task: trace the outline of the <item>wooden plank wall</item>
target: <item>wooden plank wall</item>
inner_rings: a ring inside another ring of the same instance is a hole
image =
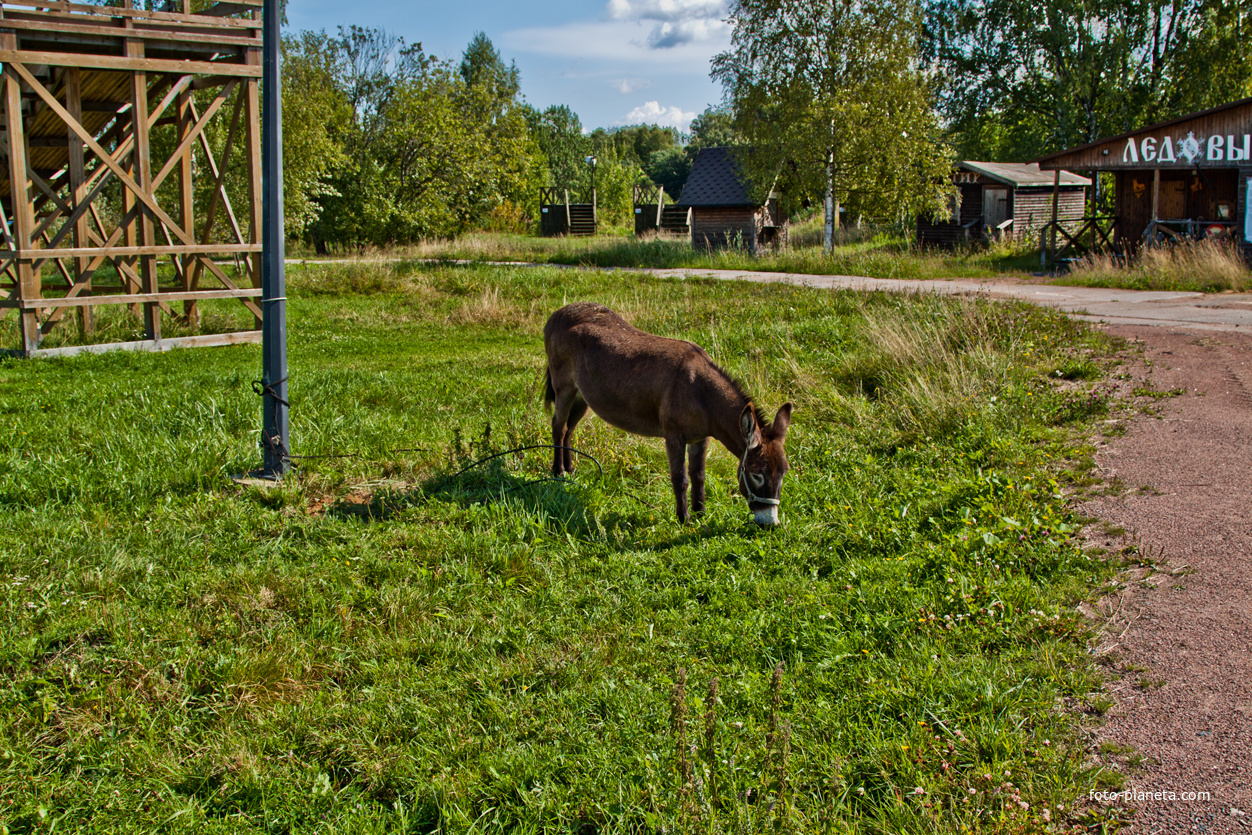
[[[1014,237],[1018,240],[1025,240],[1037,235],[1040,229],[1051,220],[1053,189],[1049,187],[1019,188],[1013,192],[1013,205],[1011,210],[1014,221],[1013,227]],[[1086,214],[1085,189],[1073,188],[1068,190],[1062,189],[1058,196],[1058,219],[1066,229],[1077,229]]]
[[[952,247],[965,240],[964,225],[978,220],[982,215],[983,185],[979,183],[967,183],[958,186],[960,197],[959,220],[938,220],[931,217],[919,216],[917,222],[917,242],[923,246]]]
[[[697,249],[721,249],[737,246],[752,252],[756,251],[758,230],[762,227],[762,213],[750,207],[709,207],[695,206],[692,213],[692,246]]]
[[[981,220],[983,213],[983,184],[960,184],[961,201],[959,222],[949,221],[937,221],[932,218],[919,217],[917,223],[917,240],[920,245],[950,247],[966,241],[964,225]],[[1051,221],[1052,187],[1023,187],[1012,192],[1010,214],[1014,218],[1013,231],[1014,238],[1020,241],[1037,235],[1042,226]],[[1068,227],[1078,228],[1086,212],[1085,191],[1082,187],[1071,187],[1060,190],[1058,205],[1058,218]],[[983,241],[986,231],[981,224],[970,229],[970,242]]]

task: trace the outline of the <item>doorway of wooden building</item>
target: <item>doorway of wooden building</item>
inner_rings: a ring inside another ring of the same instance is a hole
[[[983,222],[985,226],[993,230],[997,229],[1009,217],[1008,196],[1008,189],[1000,187],[984,187],[983,200]]]

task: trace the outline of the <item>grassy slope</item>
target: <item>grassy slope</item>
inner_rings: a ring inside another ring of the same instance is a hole
[[[1000,275],[1024,277],[1038,271],[1038,252],[1029,248],[996,247],[986,250],[971,250],[918,252],[904,236],[847,230],[833,257],[822,252],[820,218],[793,227],[790,247],[784,251],[765,253],[758,257],[735,251],[708,253],[694,252],[688,242],[681,240],[636,240],[632,234],[606,234],[591,238],[551,238],[493,233],[470,234],[449,242],[435,242],[405,249],[403,253],[422,258],[447,258],[480,261],[515,261],[626,268],[666,268],[747,269],[811,274],[852,275],[886,278],[962,278]]]
[[[686,240],[637,240],[626,230],[616,230],[591,238],[552,238],[496,233],[469,234],[453,241],[433,242],[384,253],[389,256],[545,263],[623,268],[678,268],[754,270],[824,275],[851,275],[881,278],[934,279],[1000,277],[1061,284],[1202,292],[1245,291],[1252,286],[1252,273],[1237,249],[1209,241],[1141,251],[1129,266],[1117,259],[1102,255],[1069,263],[1068,270],[1055,276],[1042,274],[1037,246],[1021,244],[994,245],[986,248],[948,250],[917,250],[909,236],[849,228],[841,233],[833,254],[823,252],[821,218],[816,215],[791,227],[790,246],[782,252],[767,252],[758,257],[735,251],[695,252]]]
[[[292,432],[297,453],[363,456],[302,460],[299,474],[274,491],[234,488],[225,479],[256,464],[255,347],[0,364],[0,584],[0,820],[9,832],[607,831],[688,831],[710,813],[726,829],[879,832],[1035,831],[1100,777],[1080,772],[1081,753],[1056,699],[1083,700],[1093,683],[1073,602],[1107,574],[1079,548],[1056,481],[1071,424],[1103,412],[1096,337],[1045,311],[980,303],[535,269],[359,267],[291,271]],[[697,339],[769,406],[796,401],[781,530],[757,531],[733,488],[733,459],[720,448],[710,455],[710,511],[702,527],[675,524],[661,446],[587,421],[577,444],[603,463],[604,478],[584,464],[574,484],[527,484],[547,467],[541,450],[446,477],[482,454],[547,438],[536,397],[542,364],[539,332],[549,311],[571,299],[601,299],[649,330]],[[709,738],[701,698],[716,677],[719,693]],[[675,758],[680,731],[696,753]],[[689,682],[671,709],[681,669]]]

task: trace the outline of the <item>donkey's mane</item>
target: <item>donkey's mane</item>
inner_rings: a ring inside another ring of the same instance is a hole
[[[770,422],[762,411],[756,400],[751,394],[744,383],[738,378],[728,372],[716,363],[709,360],[712,367],[732,388],[744,401],[752,404],[754,412],[758,425],[762,427],[770,426]]]

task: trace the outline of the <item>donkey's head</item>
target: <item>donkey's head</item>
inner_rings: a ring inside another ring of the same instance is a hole
[[[782,481],[789,468],[784,448],[784,442],[791,416],[792,404],[785,402],[770,425],[761,425],[752,402],[748,403],[740,414],[740,426],[745,444],[745,450],[738,469],[739,492],[747,499],[756,523],[762,526],[774,526],[780,523],[779,509]]]

